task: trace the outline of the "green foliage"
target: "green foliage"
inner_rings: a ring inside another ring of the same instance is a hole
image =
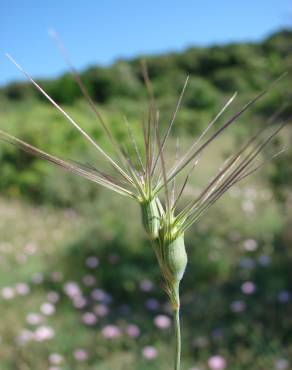
[[[32,85],[31,85],[26,82],[21,83],[19,82],[14,82],[3,88],[1,92],[2,98],[6,97],[8,99],[12,101],[14,101],[26,99],[32,97],[36,97],[36,94],[34,89]]]
[[[146,57],[149,73],[153,86],[153,90],[160,113],[160,125],[163,131],[171,119],[186,77],[190,76],[183,101],[172,132],[177,136],[198,135],[214,117],[230,96],[237,90],[238,97],[227,116],[231,116],[258,92],[266,87],[285,70],[290,71],[292,57],[290,44],[292,36],[291,31],[284,31],[271,36],[260,44],[234,44],[204,48],[191,48],[179,54],[173,53],[157,56]],[[30,83],[11,83],[0,90],[0,122],[1,128],[53,154],[85,163],[89,162],[94,166],[99,167],[100,159],[88,146],[77,132],[65,122],[64,118],[48,104],[47,100],[36,91]],[[134,128],[136,139],[141,140],[140,130],[142,118],[147,112],[147,95],[142,76],[140,61],[135,59],[128,61],[118,61],[108,68],[93,66],[81,73],[81,78],[89,94],[104,114],[116,138],[129,147],[123,115],[127,116]],[[0,187],[2,192],[12,195],[24,196],[39,201],[47,201],[64,206],[71,205],[72,194],[79,194],[73,200],[86,202],[99,194],[94,186],[74,177],[61,174],[55,178],[55,170],[38,160],[22,153],[8,145],[0,145],[1,172]],[[38,81],[54,99],[72,113],[74,117],[106,150],[110,150],[109,143],[104,137],[100,126],[88,111],[79,88],[69,72],[57,79]],[[291,73],[276,87],[265,98],[259,101],[252,112],[247,112],[242,118],[242,134],[250,129],[249,122],[259,121],[264,122],[280,107],[291,100]],[[291,115],[292,109],[289,105],[280,118]],[[284,177],[282,169],[276,178]],[[278,181],[273,174],[273,182]]]
[[[189,108],[193,109],[209,111],[216,106],[217,102],[218,102],[219,92],[213,87],[211,83],[204,79],[199,77],[191,77],[189,83],[189,91],[186,95],[185,100],[185,105]]]
[[[291,48],[291,31],[286,30],[273,35],[263,42],[258,44],[232,44],[224,46],[214,46],[207,48],[191,48],[179,54],[171,53],[159,56],[146,57],[150,77],[153,83],[155,93],[158,98],[168,96],[176,97],[186,76],[190,75],[195,78],[206,79],[204,90],[212,96],[214,93],[211,81],[223,91],[240,90],[241,94],[249,94],[252,90],[261,89],[273,78],[290,68]],[[138,100],[145,96],[145,90],[141,70],[140,61],[136,59],[131,61],[118,61],[110,67],[103,68],[92,66],[80,74],[84,84],[93,100],[102,104],[107,103],[114,98],[128,98]],[[76,102],[82,95],[70,74],[65,74],[58,79],[47,81],[48,80],[39,81],[54,99],[63,104],[71,104]],[[4,93],[10,100],[17,100],[32,96],[44,100],[41,96],[34,92],[30,84],[26,83],[13,83],[2,89]],[[215,102],[211,100],[204,108],[208,109]],[[194,84],[194,91],[190,94],[195,94],[196,88]],[[291,76],[287,78],[291,81]],[[203,84],[203,80],[199,83]]]

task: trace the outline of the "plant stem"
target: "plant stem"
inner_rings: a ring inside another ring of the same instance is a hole
[[[174,321],[175,339],[175,370],[180,370],[181,350],[181,340],[180,321],[180,310],[179,308],[175,308],[173,312]]]

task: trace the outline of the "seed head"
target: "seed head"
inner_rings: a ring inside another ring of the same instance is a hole
[[[80,77],[69,59],[61,42],[57,40],[58,45],[75,79],[90,107],[100,123],[103,130],[112,145],[115,155],[111,156],[91,137],[82,129],[76,121],[55,102],[8,53],[7,56],[35,87],[97,151],[105,161],[111,165],[114,174],[107,173],[102,170],[73,161],[66,161],[43,151],[11,135],[0,130],[0,138],[11,143],[28,152],[52,163],[66,170],[76,174],[116,192],[137,201],[141,209],[143,226],[150,240],[170,245],[179,245],[175,241],[179,239],[191,225],[199,219],[228,189],[254,172],[266,163],[255,163],[259,154],[271,141],[288,121],[273,129],[269,124],[260,130],[241,147],[238,152],[228,159],[196,198],[191,201],[182,209],[178,211],[179,202],[183,195],[187,184],[200,158],[211,143],[217,138],[245,112],[271,89],[285,74],[281,76],[267,88],[248,102],[236,114],[232,116],[212,134],[207,137],[210,131],[236,97],[236,93],[231,97],[202,133],[183,154],[177,157],[174,164],[168,169],[165,160],[165,149],[181,103],[188,81],[188,76],[184,84],[172,117],[165,132],[161,135],[159,112],[156,105],[151,84],[145,62],[142,63],[142,70],[149,99],[148,118],[142,122],[142,129],[144,144],[144,149],[142,153],[138,146],[130,124],[125,117],[129,141],[136,158],[131,158],[127,150],[115,138],[107,124],[86,90]],[[183,184],[177,193],[175,190],[176,180],[180,175],[185,175]],[[280,110],[270,121],[274,121],[279,116]],[[161,202],[161,192],[164,192],[164,203]],[[271,158],[278,156],[282,152],[274,154]]]

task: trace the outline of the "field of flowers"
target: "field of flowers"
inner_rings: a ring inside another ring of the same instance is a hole
[[[127,206],[127,219],[123,218],[124,203],[118,198],[98,205],[98,209],[89,216],[72,208],[63,209],[35,206],[2,198],[0,204],[1,217],[0,228],[1,300],[0,345],[1,369],[47,369],[51,370],[88,369],[153,369],[170,368],[172,361],[172,331],[171,312],[166,295],[161,292],[159,274],[152,251],[140,230],[138,209]],[[267,186],[265,188],[261,176],[257,175],[253,180],[254,186],[248,181],[241,186],[233,189],[203,221],[192,229],[187,238],[187,244],[190,262],[182,288],[182,315],[184,354],[183,369],[219,370],[228,369],[289,369],[292,352],[290,331],[291,325],[291,279],[289,234],[282,209]],[[106,203],[110,208],[101,212]],[[282,235],[286,229],[286,240]]]

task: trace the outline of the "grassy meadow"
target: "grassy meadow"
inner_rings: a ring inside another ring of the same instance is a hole
[[[154,370],[171,368],[173,360],[173,338],[169,302],[161,287],[161,280],[155,256],[141,226],[139,209],[136,204],[73,175],[66,173],[1,141],[0,149],[0,370],[46,369],[51,370],[121,370],[125,369]],[[182,300],[183,358],[182,369],[191,370],[289,370],[292,365],[292,288],[292,211],[292,183],[291,148],[292,126],[288,124],[273,143],[260,155],[263,161],[283,147],[288,148],[283,155],[232,189],[187,232],[186,241],[189,263],[181,288]],[[147,58],[150,77],[161,114],[161,130],[167,126],[186,75],[190,74],[190,82],[167,148],[166,164],[174,159],[179,136],[179,151],[184,152],[233,93],[238,90],[238,98],[220,120],[219,126],[280,74],[291,69],[291,32],[287,31],[272,36],[260,44],[240,44],[206,49],[193,48],[181,53]],[[50,153],[99,168],[105,169],[103,160],[58,113],[26,83],[14,83],[0,89],[0,128]],[[141,121],[147,112],[147,100],[138,60],[120,61],[108,68],[93,67],[81,73],[84,83],[118,140],[129,147],[129,141],[123,115],[127,116],[137,138],[138,146],[142,146]],[[277,120],[282,121],[291,115],[291,72],[204,153],[185,191],[185,201],[194,197],[231,153],[279,108],[283,108]],[[99,125],[68,74],[54,80],[38,82],[108,151],[112,150]],[[224,360],[216,367],[214,355]]]

